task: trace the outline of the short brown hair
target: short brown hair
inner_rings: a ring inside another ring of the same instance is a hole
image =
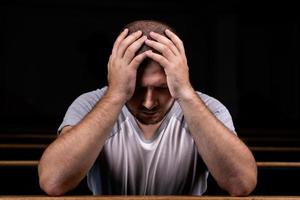
[[[165,30],[168,29],[177,34],[174,28],[167,24],[163,22],[154,20],[136,20],[138,21],[134,21],[124,26],[123,31],[126,27],[129,31],[129,34],[133,33],[139,30],[141,30],[143,34],[144,35],[145,35],[149,38],[151,38],[149,34],[150,34],[151,31],[158,33],[167,37],[165,33]],[[136,55],[148,50],[154,50],[148,46],[144,44],[137,52]]]

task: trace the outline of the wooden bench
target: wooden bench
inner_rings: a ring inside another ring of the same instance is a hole
[[[300,162],[300,147],[278,147],[266,146],[262,147],[254,146],[255,147],[250,147],[250,149],[252,152],[257,162],[258,161],[272,161],[291,162]]]

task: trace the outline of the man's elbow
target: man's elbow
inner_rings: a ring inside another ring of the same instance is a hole
[[[61,188],[54,185],[55,184],[51,184],[45,183],[40,181],[40,187],[44,192],[50,196],[60,196],[64,194],[64,192]]]
[[[232,196],[240,197],[245,196],[247,196],[254,190],[255,186],[242,186],[238,185],[236,186],[235,186],[229,190],[229,194]]]
[[[228,188],[228,191],[231,196],[247,196],[255,189],[257,182],[257,177],[255,174],[255,176],[244,178],[239,178],[232,183],[231,185],[232,186]]]
[[[61,185],[54,181],[43,177],[43,175],[40,175],[39,180],[39,184],[41,189],[47,194],[51,196],[60,196],[64,194],[65,192],[65,191]]]
[[[41,169],[39,165],[39,184],[41,189],[47,194],[51,196],[59,196],[64,194],[65,192],[65,191],[60,183],[59,185],[59,181],[55,180],[55,178],[52,173],[47,173]]]

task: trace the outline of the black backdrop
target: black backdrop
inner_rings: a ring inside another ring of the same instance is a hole
[[[249,4],[234,0],[219,2],[174,1],[168,0],[162,1],[112,0],[108,1],[92,0],[72,0],[51,1],[30,0],[32,1],[0,1],[0,130],[50,130],[55,132],[61,121],[67,108],[76,97],[83,93],[106,85],[106,65],[113,42],[123,25],[135,19],[157,19],[167,22],[176,28],[185,44],[190,70],[190,78],[196,89],[215,97],[225,104],[231,113],[237,129],[298,129],[300,121],[299,89],[300,21],[296,6],[288,3],[272,5],[253,1]]]

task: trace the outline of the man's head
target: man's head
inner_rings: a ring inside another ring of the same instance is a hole
[[[151,31],[155,32],[167,37],[165,33],[165,30],[168,29],[175,33],[177,32],[170,26],[165,23],[159,21],[151,20],[137,20],[139,21],[134,21],[126,25],[125,25],[124,29],[127,28],[129,32],[127,33],[130,34],[136,32],[136,31],[141,30],[142,31],[142,35],[144,35],[148,37],[148,39],[151,39],[150,34]],[[144,44],[137,52],[136,55],[148,50],[153,50],[153,49]]]
[[[134,94],[131,99],[127,102],[127,106],[131,112],[137,119],[140,122],[144,124],[155,124],[161,121],[164,117],[171,107],[174,101],[169,91],[167,83],[167,78],[165,74],[164,69],[156,62],[147,58],[143,63],[139,66],[137,74],[136,88]],[[158,33],[165,36],[165,30],[168,29],[175,32],[173,28],[163,23],[156,21],[144,20],[132,22],[123,28],[128,28],[130,34],[139,30],[151,40],[150,33],[152,31]],[[136,54],[137,55],[152,48],[144,44],[138,51]]]

